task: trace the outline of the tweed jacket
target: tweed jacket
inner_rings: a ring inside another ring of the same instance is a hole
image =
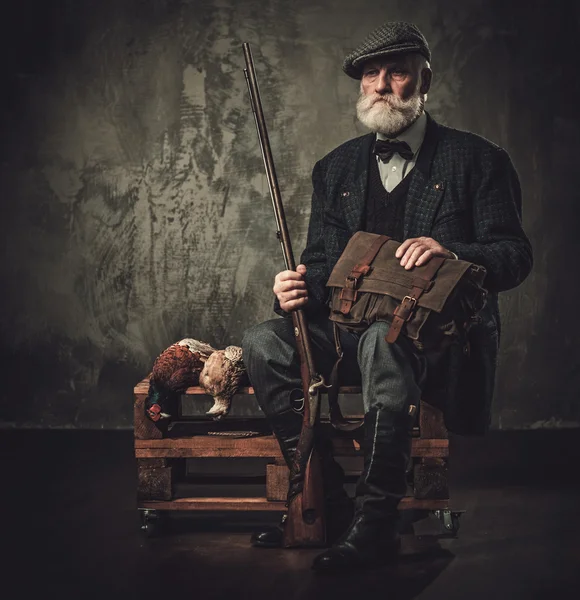
[[[415,167],[408,176],[411,180],[405,209],[404,228],[405,239],[426,236],[433,238],[464,260],[485,266],[487,273],[485,285],[489,292],[488,301],[479,321],[470,331],[470,352],[467,357],[457,346],[446,353],[444,369],[431,369],[440,378],[429,380],[423,397],[443,407],[449,430],[465,434],[483,434],[489,427],[500,331],[500,322],[497,294],[521,284],[532,268],[532,249],[521,225],[522,203],[518,176],[506,151],[480,136],[439,125],[428,114],[426,133]],[[351,236],[364,227],[370,149],[376,135],[371,133],[346,142],[318,161],[313,170],[313,193],[307,243],[300,261],[308,267],[305,277],[309,294],[307,315],[327,310],[328,291],[325,283]]]

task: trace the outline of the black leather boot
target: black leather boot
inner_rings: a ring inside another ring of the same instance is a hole
[[[406,469],[410,454],[411,440],[410,430],[411,424],[408,414],[397,414],[380,407],[374,407],[365,415],[363,448],[364,456],[364,468],[356,487],[355,512],[354,517],[347,531],[331,548],[316,557],[312,565],[313,569],[320,572],[332,572],[377,566],[392,561],[397,555],[400,543],[397,533],[398,505],[406,490]]]
[[[344,472],[342,468],[334,459],[332,455],[332,446],[330,440],[319,437],[315,443],[321,459],[325,501],[327,541],[333,543],[345,531],[352,518],[354,510],[353,503],[344,490]],[[300,435],[302,424],[302,416],[291,410],[272,416],[269,420],[278,441],[286,463],[290,469]],[[287,516],[285,512],[279,525],[274,527],[265,528],[258,532],[254,532],[251,537],[251,545],[255,547],[268,548],[277,548],[282,546],[284,527]]]
[[[302,423],[302,416],[293,410],[289,409],[281,413],[270,415],[268,419],[269,423],[278,442],[283,456],[288,467],[291,466],[300,435]],[[263,548],[276,548],[281,547],[283,538],[283,529],[287,516],[286,512],[282,518],[281,522],[275,527],[265,527],[263,530],[253,533],[250,540],[252,546]]]

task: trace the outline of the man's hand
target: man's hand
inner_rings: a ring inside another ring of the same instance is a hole
[[[412,269],[415,265],[420,266],[425,264],[435,256],[440,256],[446,258],[457,258],[455,254],[446,249],[433,238],[425,237],[411,238],[406,240],[400,245],[395,254],[396,258],[402,258],[400,262],[401,266],[404,266],[406,270]]]
[[[296,271],[285,270],[276,275],[273,290],[280,304],[281,309],[286,312],[290,312],[304,307],[308,301],[308,294],[303,276],[306,272],[306,266],[301,264],[296,267]]]

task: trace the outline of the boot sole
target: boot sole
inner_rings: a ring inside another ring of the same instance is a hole
[[[311,569],[317,573],[324,574],[338,574],[342,573],[346,574],[350,572],[378,569],[396,563],[399,558],[400,550],[400,538],[395,546],[377,557],[368,559],[361,558],[360,561],[354,561],[351,563],[345,563],[332,565],[328,564],[315,565],[315,563],[311,564]]]

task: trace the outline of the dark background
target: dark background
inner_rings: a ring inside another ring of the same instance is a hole
[[[1,25],[0,162],[0,358],[1,362],[0,425],[7,427],[69,427],[114,428],[131,426],[132,386],[146,374],[160,350],[188,335],[221,346],[240,343],[244,328],[272,316],[272,278],[283,266],[242,70],[244,40],[252,44],[275,158],[296,254],[303,249],[310,202],[310,172],[314,162],[340,143],[363,132],[354,115],[358,84],[341,73],[342,58],[372,29],[386,20],[411,20],[418,25],[432,45],[434,82],[426,107],[442,123],[478,133],[508,149],[519,173],[524,195],[524,225],[535,249],[535,270],[518,289],[502,294],[503,333],[493,424],[500,429],[579,426],[580,422],[577,297],[578,218],[579,94],[578,69],[579,5],[543,0],[522,3],[499,0],[372,1],[190,0],[57,0],[50,2],[19,0],[5,3]]]

